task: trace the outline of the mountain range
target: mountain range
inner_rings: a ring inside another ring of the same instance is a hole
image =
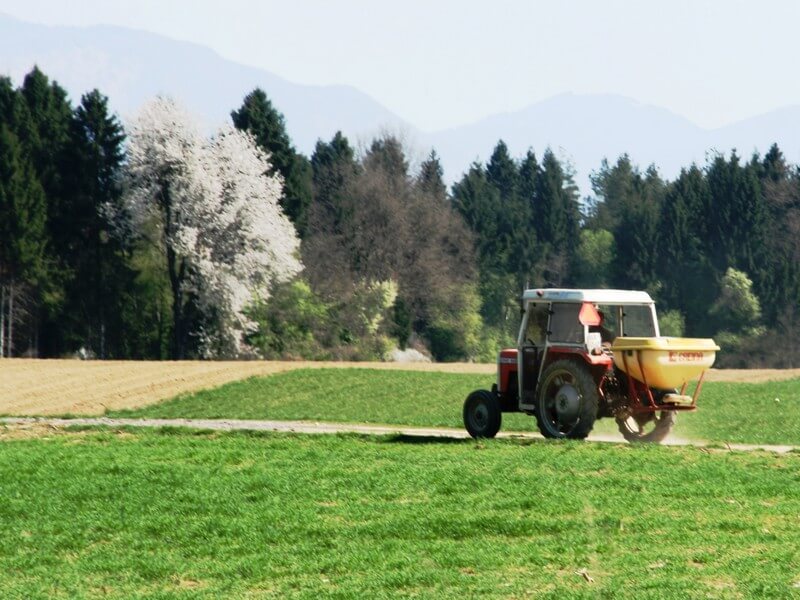
[[[754,150],[763,153],[776,141],[791,162],[800,163],[800,106],[788,106],[717,129],[705,129],[674,113],[621,96],[562,94],[533,104],[522,110],[489,116],[474,123],[436,132],[422,132],[363,92],[346,85],[321,86],[295,84],[270,72],[229,61],[206,47],[145,32],[112,26],[68,27],[33,24],[0,14],[0,74],[10,75],[17,84],[35,64],[64,87],[76,103],[81,94],[95,87],[109,96],[112,106],[125,120],[146,100],[158,93],[171,95],[188,107],[210,129],[229,118],[230,111],[239,107],[244,96],[256,86],[263,88],[285,117],[288,131],[299,150],[310,155],[318,138],[328,140],[338,129],[354,141],[364,143],[381,132],[399,133],[415,147],[419,159],[434,147],[441,158],[447,182],[456,181],[474,160],[485,161],[501,137],[515,156],[520,156],[530,147],[540,155],[547,146],[574,165],[577,181],[585,194],[589,192],[588,178],[606,156],[610,161],[625,152],[642,168],[655,163],[664,177],[671,178],[691,162],[704,163],[709,152],[728,152],[734,148],[747,158]]]

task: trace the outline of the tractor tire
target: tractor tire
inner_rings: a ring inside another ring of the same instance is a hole
[[[478,390],[471,393],[465,401],[463,411],[463,419],[466,430],[473,438],[494,438],[500,429],[502,421],[502,415],[497,395],[487,390]]]
[[[597,384],[588,368],[576,361],[564,359],[556,361],[547,367],[542,375],[535,403],[535,414],[539,430],[544,437],[559,439],[585,439],[591,431],[598,414],[599,396]]]
[[[625,419],[618,418],[616,421],[620,432],[628,442],[659,443],[663,441],[669,434],[672,430],[677,419],[676,411],[660,411],[657,416],[656,413],[646,413],[638,415],[633,415]]]

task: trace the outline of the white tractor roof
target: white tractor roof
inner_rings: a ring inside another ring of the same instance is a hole
[[[546,288],[542,289],[533,289],[525,290],[523,294],[523,301],[527,303],[547,303],[551,302],[578,303],[589,302],[604,305],[632,305],[653,304],[654,302],[647,292],[641,291],[606,289],[571,289]]]

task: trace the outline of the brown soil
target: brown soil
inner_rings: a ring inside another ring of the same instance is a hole
[[[345,363],[341,362],[211,361],[103,361],[4,359],[0,361],[0,414],[29,415],[51,415],[58,414],[97,415],[109,410],[139,407],[184,393],[218,386],[231,381],[300,368],[365,368],[484,374],[490,377],[497,372],[494,364],[448,363]],[[742,381],[757,382],[800,377],[800,369],[790,370],[711,370],[705,378],[709,381]]]

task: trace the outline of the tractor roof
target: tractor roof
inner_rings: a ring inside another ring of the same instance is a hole
[[[573,303],[591,302],[595,304],[612,305],[635,305],[650,304],[654,302],[647,292],[641,291],[606,289],[571,289],[545,288],[524,290],[522,301],[536,303],[556,302]]]

